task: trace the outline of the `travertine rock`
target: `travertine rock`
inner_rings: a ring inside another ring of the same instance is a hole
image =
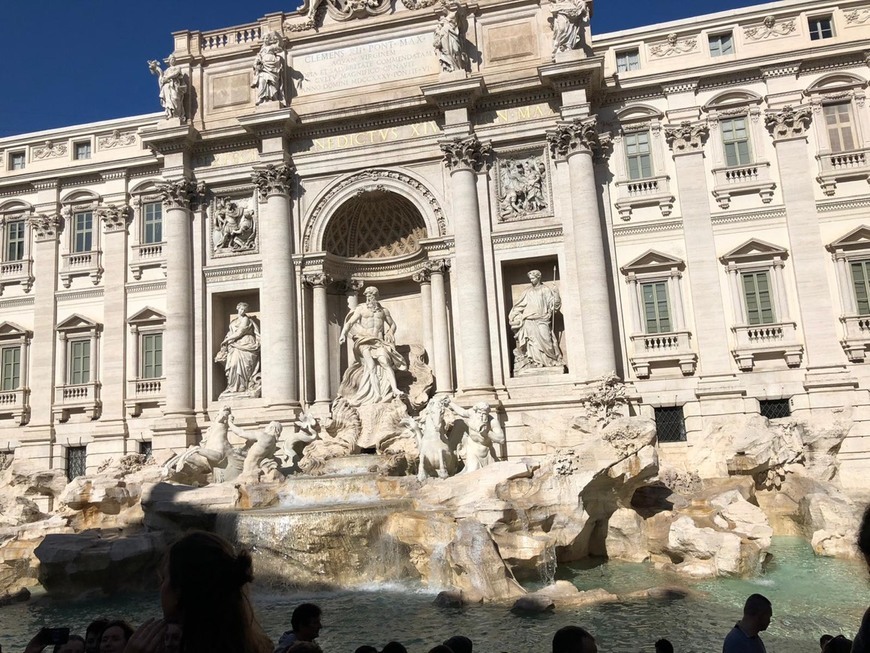
[[[634,510],[627,508],[620,508],[613,513],[608,522],[608,531],[606,545],[608,558],[636,562],[642,562],[649,559],[649,553],[644,519]]]

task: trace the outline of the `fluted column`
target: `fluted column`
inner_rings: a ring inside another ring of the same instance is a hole
[[[596,125],[596,117],[560,122],[555,130],[548,132],[547,136],[553,156],[566,160],[569,174],[572,222],[574,233],[577,274],[582,281],[577,288],[581,310],[582,335],[586,357],[586,374],[589,379],[599,378],[616,371],[616,365],[608,275],[609,264],[605,257],[605,246],[593,165],[593,154],[600,146]]]
[[[455,240],[455,266],[462,275],[462,282],[456,286],[456,302],[462,313],[453,315],[461,321],[458,356],[462,359],[462,372],[459,385],[462,392],[468,394],[493,394],[493,375],[483,246],[477,190],[477,173],[487,170],[492,151],[490,143],[482,143],[474,135],[440,142],[451,178],[452,216]]]
[[[445,276],[449,266],[449,261],[442,259],[427,262],[427,268],[430,273],[431,287],[434,371],[436,379],[436,392],[452,393],[454,389],[450,352],[449,324],[447,308],[446,283]]]
[[[345,291],[348,314],[352,313],[357,307],[359,303],[359,291],[363,288],[364,282],[358,279],[350,279],[345,282]],[[348,367],[354,361],[353,349],[353,343],[352,339],[348,339],[346,343],[345,342]]]
[[[196,186],[190,179],[182,178],[159,185],[163,200],[165,237],[167,250],[166,259],[166,314],[166,325],[164,335],[164,371],[166,379],[166,396],[165,415],[176,416],[192,415],[194,409],[193,400],[193,287],[191,219],[190,204],[196,197]]]
[[[312,326],[314,345],[315,404],[330,404],[330,369],[329,352],[330,348],[328,316],[327,287],[332,280],[329,275],[321,273],[304,274],[303,281],[312,288]]]
[[[294,240],[290,193],[295,170],[292,165],[284,163],[256,167],[252,178],[259,191],[260,203],[260,248],[263,262],[261,305],[261,351],[262,395],[267,405],[299,406],[298,370],[297,285],[295,269],[292,259]]]
[[[422,324],[422,333],[423,345],[428,357],[431,366],[434,359],[432,315],[432,303],[431,274],[428,269],[424,268],[413,275],[413,280],[420,285],[420,293]]]

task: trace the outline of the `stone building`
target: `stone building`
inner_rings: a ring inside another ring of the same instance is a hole
[[[499,405],[509,456],[540,455],[551,449],[536,427],[556,414],[571,414],[589,384],[615,370],[637,410],[658,420],[662,457],[678,465],[690,447],[703,445],[705,418],[759,413],[775,417],[832,409],[855,421],[841,454],[844,483],[860,487],[868,459],[870,369],[864,363],[870,340],[870,115],[866,102],[870,57],[870,9],[865,0],[792,0],[597,36],[591,2],[482,2],[445,6],[430,0],[314,1],[298,13],[272,13],[250,24],[211,32],[177,31],[168,67],[152,61],[164,112],[0,139],[0,370],[0,448],[44,466],[94,469],[109,456],[191,444],[221,403],[230,402],[239,423],[290,422],[301,409],[325,418],[353,352],[337,342],[348,310],[358,304],[363,286],[376,285],[396,324],[397,348],[424,347],[437,387],[468,405],[482,399]],[[553,348],[543,361],[527,352],[516,328],[533,269],[553,309],[536,327]],[[242,324],[260,344],[235,375],[226,372],[228,339]],[[126,83],[151,83],[144,69]]]

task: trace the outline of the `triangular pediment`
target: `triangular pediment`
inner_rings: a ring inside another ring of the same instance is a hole
[[[863,249],[870,250],[870,227],[863,225],[848,233],[844,236],[828,245],[827,249],[832,252],[838,250],[861,250]]]
[[[72,314],[59,323],[56,328],[57,331],[66,331],[84,329],[97,329],[100,325],[92,320],[79,314]]]
[[[752,260],[760,260],[778,258],[786,258],[788,254],[786,250],[776,245],[757,239],[751,239],[721,257],[721,262],[736,262]]]
[[[32,333],[23,327],[13,322],[7,321],[3,321],[0,325],[0,338],[21,337],[29,337]]]
[[[652,272],[662,270],[666,270],[674,268],[683,269],[684,265],[684,261],[656,250],[651,249],[620,268],[622,274],[635,273]]]
[[[149,306],[146,306],[128,318],[128,324],[133,325],[160,323],[165,322],[166,316],[163,312]]]

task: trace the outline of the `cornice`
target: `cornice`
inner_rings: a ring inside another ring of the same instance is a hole
[[[31,295],[32,296],[17,297],[5,299],[0,299],[0,310],[9,308],[13,308],[29,306],[33,306],[35,302],[35,297]]]
[[[127,284],[126,289],[128,294],[134,294],[158,291],[166,291],[166,280],[162,281],[153,281]]]
[[[100,287],[97,288],[81,290],[61,291],[56,292],[55,296],[58,302],[77,301],[85,299],[95,298],[104,296],[104,289]]]
[[[711,217],[711,221],[713,225],[747,222],[768,219],[786,219],[786,212],[784,207],[776,207],[767,210],[747,211],[733,212],[716,214]]]
[[[232,265],[217,267],[210,267],[203,270],[203,276],[208,280],[214,281],[229,280],[243,276],[246,278],[259,278],[262,274],[262,262],[255,262],[253,263]]]
[[[681,218],[675,220],[648,222],[650,223],[639,223],[621,227],[613,227],[614,238],[620,238],[639,234],[654,233],[670,231],[682,231],[683,222]]]
[[[561,239],[563,236],[563,230],[561,226],[553,227],[549,226],[531,230],[518,230],[494,232],[491,237],[492,243],[497,246],[531,241]]]
[[[838,211],[845,211],[849,210],[870,208],[870,196],[833,200],[825,200],[816,202],[816,210],[821,213],[830,213]]]

